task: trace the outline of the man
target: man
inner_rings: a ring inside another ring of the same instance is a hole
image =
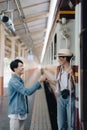
[[[10,119],[10,130],[23,130],[24,128],[24,124],[26,117],[27,119],[28,107],[28,101],[27,96],[31,95],[37,90],[41,88],[41,84],[40,83],[46,80],[46,79],[45,75],[42,75],[36,84],[30,88],[26,88],[24,85],[24,81],[22,80],[21,75],[23,74],[24,70],[23,62],[21,60],[17,59],[15,60],[10,63],[10,67],[11,69],[14,73],[14,74],[10,80],[8,84],[9,100],[9,106],[8,104],[9,112],[8,116]]]
[[[74,130],[75,124],[74,125],[75,119],[74,121],[75,113],[75,84],[74,80],[73,71],[70,64],[70,61],[73,56],[73,53],[68,49],[60,49],[58,53],[59,62],[60,66],[58,67],[57,68],[57,84],[58,90],[57,88],[58,93],[57,104],[57,118],[58,126],[58,130]]]

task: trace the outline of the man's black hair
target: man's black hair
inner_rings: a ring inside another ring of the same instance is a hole
[[[18,67],[18,63],[22,63],[23,65],[23,61],[20,60],[20,59],[16,59],[10,63],[10,67],[13,72],[14,72],[14,68],[17,68]]]

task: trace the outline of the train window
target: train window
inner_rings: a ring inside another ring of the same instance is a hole
[[[54,59],[56,59],[56,55],[57,45],[57,34],[55,34],[54,39]]]
[[[54,43],[57,43],[57,34],[55,34],[54,39]]]
[[[51,44],[51,63],[53,60],[53,41]]]

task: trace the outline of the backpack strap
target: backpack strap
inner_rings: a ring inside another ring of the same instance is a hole
[[[57,78],[60,72],[60,76],[58,82],[59,92],[61,87],[60,85],[61,75],[62,70],[61,66],[59,66],[57,67],[57,71],[56,78]]]
[[[56,72],[56,78],[57,78],[60,71],[61,66],[57,66],[57,72],[56,70],[57,74]]]
[[[69,88],[69,78],[71,83],[72,83],[72,88],[73,86],[72,90],[75,90],[75,85],[74,78],[71,74],[70,76],[70,73],[68,73],[68,81],[67,88]]]

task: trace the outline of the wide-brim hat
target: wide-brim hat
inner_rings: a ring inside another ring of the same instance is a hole
[[[67,49],[60,49],[58,53],[58,56],[71,56],[69,57],[73,56],[73,52],[72,54],[71,50]]]

